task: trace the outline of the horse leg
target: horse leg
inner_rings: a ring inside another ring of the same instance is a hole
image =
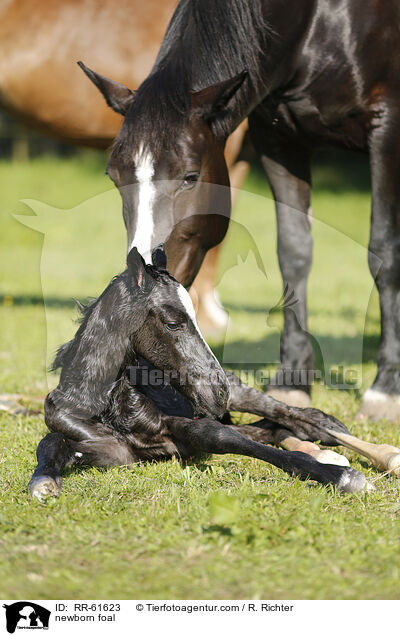
[[[61,474],[63,469],[68,466],[79,465],[107,466],[130,463],[134,460],[127,444],[106,432],[102,425],[91,421],[90,415],[77,411],[73,413],[63,394],[56,390],[47,395],[45,402],[45,417],[47,426],[52,432],[46,435],[39,444],[37,450],[38,465],[29,483],[28,488],[32,497],[40,499],[50,496],[58,495],[61,490],[62,481]]]
[[[298,476],[301,480],[312,479],[324,484],[332,484],[344,492],[351,492],[360,491],[368,488],[368,483],[362,474],[350,468],[320,463],[305,453],[299,452],[284,451],[249,439],[245,437],[231,427],[211,419],[207,418],[196,420],[169,417],[165,420],[167,427],[177,445],[182,444],[188,453],[193,454],[200,452],[220,454],[232,453],[256,458],[269,463],[283,470],[293,476]]]
[[[331,434],[331,430],[349,434],[348,430],[343,423],[333,417],[313,408],[302,408],[288,405],[273,398],[269,395],[248,386],[232,373],[227,371],[226,374],[230,384],[230,395],[228,405],[228,410],[251,413],[264,417],[273,422],[277,425],[290,431],[294,436],[306,441],[321,441],[322,445],[335,446],[340,444]]]
[[[307,327],[306,287],[312,261],[312,245],[310,212],[311,186],[310,164],[311,160],[308,151],[287,141],[279,141],[274,127],[266,127],[264,120],[255,113],[250,116],[249,121],[253,141],[260,156],[263,167],[270,182],[276,206],[278,237],[278,256],[283,282],[284,289],[294,293],[290,298],[297,300],[296,304],[283,308],[284,322],[280,348],[280,364],[277,374],[271,382],[268,392],[277,399],[300,406],[310,405],[310,382],[309,373],[313,368],[313,350]]]
[[[222,244],[220,243],[208,251],[197,275],[189,292],[196,310],[197,320],[203,335],[215,335],[228,326],[228,315],[221,305],[218,293],[215,288],[217,279],[219,255]],[[228,167],[231,190],[231,203],[234,207],[239,192],[250,170],[250,165],[248,161],[241,160],[237,161],[248,129],[247,119],[238,126],[238,128],[228,137],[225,148],[225,159]]]
[[[217,290],[215,288],[220,249],[222,244],[219,244],[208,251],[198,274],[189,292],[196,310],[196,316],[201,331],[203,335],[214,335],[227,326],[228,320],[228,315],[223,308],[220,303]]]
[[[371,444],[351,435],[345,425],[335,418],[317,409],[293,407],[277,401],[270,396],[247,386],[236,375],[227,372],[231,390],[228,409],[236,411],[252,413],[265,417],[297,438],[307,441],[319,441],[323,444],[329,446],[342,445],[366,457],[380,470],[388,471],[396,477],[400,477],[400,449],[385,444],[379,445]],[[289,440],[284,447],[294,450],[293,441]],[[297,450],[301,449],[297,445]]]
[[[318,462],[328,464],[336,464],[342,466],[349,466],[349,462],[347,458],[333,451],[321,448],[312,442],[301,440],[293,436],[291,432],[272,423],[264,419],[249,425],[233,426],[239,433],[250,439],[266,444],[270,444],[281,447],[286,450],[302,452],[310,455],[315,458]]]
[[[32,497],[41,500],[51,496],[56,496],[60,494],[62,485],[62,472],[64,468],[74,466],[87,466],[108,467],[118,465],[130,465],[135,461],[135,457],[127,442],[112,435],[103,435],[102,437],[78,440],[66,438],[62,433],[53,432],[46,435],[39,444],[37,450],[38,465],[28,485],[28,489]]]
[[[310,176],[296,170],[297,165],[292,167],[285,156],[276,159],[263,155],[262,160],[263,166],[270,181],[276,204],[278,236],[278,258],[285,290],[294,291],[294,298],[298,302],[293,306],[283,306],[284,324],[280,346],[280,367],[268,390],[275,398],[300,406],[308,406],[310,402],[310,384],[309,373],[313,368],[313,350],[307,327],[306,286],[312,260],[312,243],[310,218],[308,214],[310,207]],[[302,155],[296,159],[302,166],[302,170],[307,170],[307,157]],[[289,161],[295,161],[294,152]]]
[[[68,441],[62,433],[54,432],[46,435],[39,444],[36,453],[38,464],[28,485],[28,489],[32,497],[41,500],[50,496],[55,496],[60,493],[62,484],[61,471],[68,465],[73,464],[74,453]]]
[[[291,435],[286,432],[284,437],[280,440],[279,445],[286,450],[293,451],[303,452],[310,455],[315,458],[318,462],[326,464],[334,464],[342,466],[350,466],[348,459],[344,456],[331,450],[325,449],[321,449],[316,443],[301,440]]]
[[[372,184],[372,212],[369,248],[369,266],[379,294],[381,317],[381,337],[377,360],[378,367],[377,374],[372,386],[365,393],[360,414],[375,419],[385,418],[395,420],[400,417],[400,203],[400,150],[393,127],[399,121],[400,113],[385,112],[385,125],[374,128],[370,139],[370,157]]]
[[[361,440],[354,436],[339,432],[331,432],[332,435],[344,446],[362,455],[371,461],[372,464],[379,470],[389,472],[392,476],[400,478],[400,449],[396,447],[386,444],[375,444]]]

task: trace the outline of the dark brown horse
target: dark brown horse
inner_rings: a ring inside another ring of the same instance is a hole
[[[250,131],[277,201],[279,260],[284,281],[299,299],[295,311],[285,311],[281,369],[286,371],[281,390],[293,389],[291,378],[312,367],[312,350],[306,327],[306,284],[313,257],[309,215],[311,191],[310,159],[315,148],[327,144],[369,153],[372,179],[371,271],[380,295],[382,329],[376,380],[364,396],[363,411],[369,415],[398,417],[400,410],[400,191],[399,184],[400,154],[397,137],[400,121],[400,5],[394,0],[251,0],[181,0],[174,15],[151,73],[135,92],[87,69],[87,74],[104,95],[110,107],[126,116],[108,163],[108,173],[122,192],[129,244],[138,243],[143,252],[164,240],[172,273],[187,286],[191,284],[207,251],[223,238],[229,221],[228,175],[224,158],[225,140],[245,117],[249,117]],[[309,394],[308,383],[295,387]],[[302,211],[303,215],[291,215],[292,208]]]
[[[127,85],[138,86],[150,71],[177,0],[122,0],[116,3],[111,0],[66,0],[50,4],[41,0],[12,0],[0,5],[0,105],[26,123],[46,133],[68,142],[105,149],[111,145],[121,127],[122,117],[109,109],[99,94],[85,79],[76,64],[76,60],[83,59],[91,66]],[[207,256],[191,293],[196,304],[200,326],[209,330],[223,326],[226,322],[226,316],[213,301],[219,246]],[[239,188],[248,170],[248,163],[236,161],[246,128],[242,126],[227,142],[226,159],[233,187]]]

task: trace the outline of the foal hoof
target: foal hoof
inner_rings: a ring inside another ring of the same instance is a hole
[[[301,390],[287,390],[276,387],[267,388],[266,394],[271,397],[290,406],[302,408],[307,408],[311,406],[311,399],[309,395],[305,391]]]
[[[363,398],[362,405],[356,416],[357,419],[370,418],[368,419],[377,420],[386,419],[392,421],[400,420],[400,395],[387,394],[383,392],[373,389],[368,389],[365,393]]]
[[[387,466],[387,471],[388,469],[390,475],[395,477],[400,478],[400,453],[396,454],[394,454],[389,460]]]
[[[374,486],[368,482],[363,474],[356,470],[351,468],[344,469],[343,474],[337,483],[337,487],[339,491],[347,493],[360,492],[365,491],[370,492],[375,490]]]
[[[56,496],[60,495],[61,489],[54,479],[48,476],[41,476],[37,477],[34,477],[29,483],[28,487],[31,497],[42,501],[49,497]]]
[[[346,467],[350,466],[348,459],[344,456],[330,450],[317,450],[319,451],[314,451],[310,453],[320,463],[327,464],[331,464]]]

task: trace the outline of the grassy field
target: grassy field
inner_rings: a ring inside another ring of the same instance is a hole
[[[400,596],[400,511],[398,483],[380,474],[349,451],[344,451],[354,467],[364,472],[377,488],[369,495],[340,495],[332,489],[292,479],[275,468],[254,460],[235,456],[216,456],[183,465],[177,461],[104,471],[91,469],[65,475],[63,496],[42,504],[28,500],[26,486],[35,465],[35,448],[46,431],[43,415],[0,415],[0,598],[145,598],[392,599]],[[72,335],[76,313],[72,299],[98,295],[113,274],[123,269],[125,238],[118,197],[104,174],[104,157],[87,155],[72,160],[38,159],[27,164],[0,163],[1,263],[1,348],[0,393],[21,393],[39,399],[56,380],[46,376],[46,366],[56,345]],[[313,404],[340,417],[353,432],[371,441],[400,444],[399,423],[355,422],[363,390],[373,381],[379,333],[379,312],[366,261],[369,220],[369,188],[365,165],[339,156],[334,166],[322,156],[315,172],[313,233],[315,240],[314,266],[309,285],[310,330],[322,354],[325,371],[336,369],[340,376],[350,372],[347,390],[333,390],[319,384],[314,387]],[[272,309],[279,303],[281,288],[276,257],[274,216],[267,186],[257,174],[252,176],[241,194],[222,258],[219,292],[231,318],[225,339],[211,343],[224,365],[255,371],[275,368],[278,355],[281,315]],[[39,215],[19,223],[11,214],[32,215],[32,208]],[[257,264],[257,254],[262,258],[265,275]]]

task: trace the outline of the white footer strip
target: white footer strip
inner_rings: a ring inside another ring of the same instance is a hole
[[[1,608],[2,614],[0,619],[1,633],[6,634],[6,618],[12,619],[12,603],[18,603],[19,618],[14,634],[29,636],[30,630],[35,630],[37,636],[42,632],[49,634],[70,634],[72,628],[74,634],[114,634],[120,636],[149,633],[156,634],[172,633],[179,636],[229,633],[230,636],[242,636],[247,633],[276,634],[282,636],[298,634],[299,630],[307,630],[307,636],[320,636],[322,630],[324,636],[335,636],[344,629],[350,634],[353,627],[364,636],[376,636],[381,630],[383,620],[386,625],[397,625],[400,601],[350,601],[230,600],[219,601],[211,600],[128,600],[80,601],[70,600],[60,601],[32,600],[16,601],[2,601],[9,608]],[[47,617],[48,621],[47,630],[43,625]],[[21,602],[26,606],[21,608]]]

